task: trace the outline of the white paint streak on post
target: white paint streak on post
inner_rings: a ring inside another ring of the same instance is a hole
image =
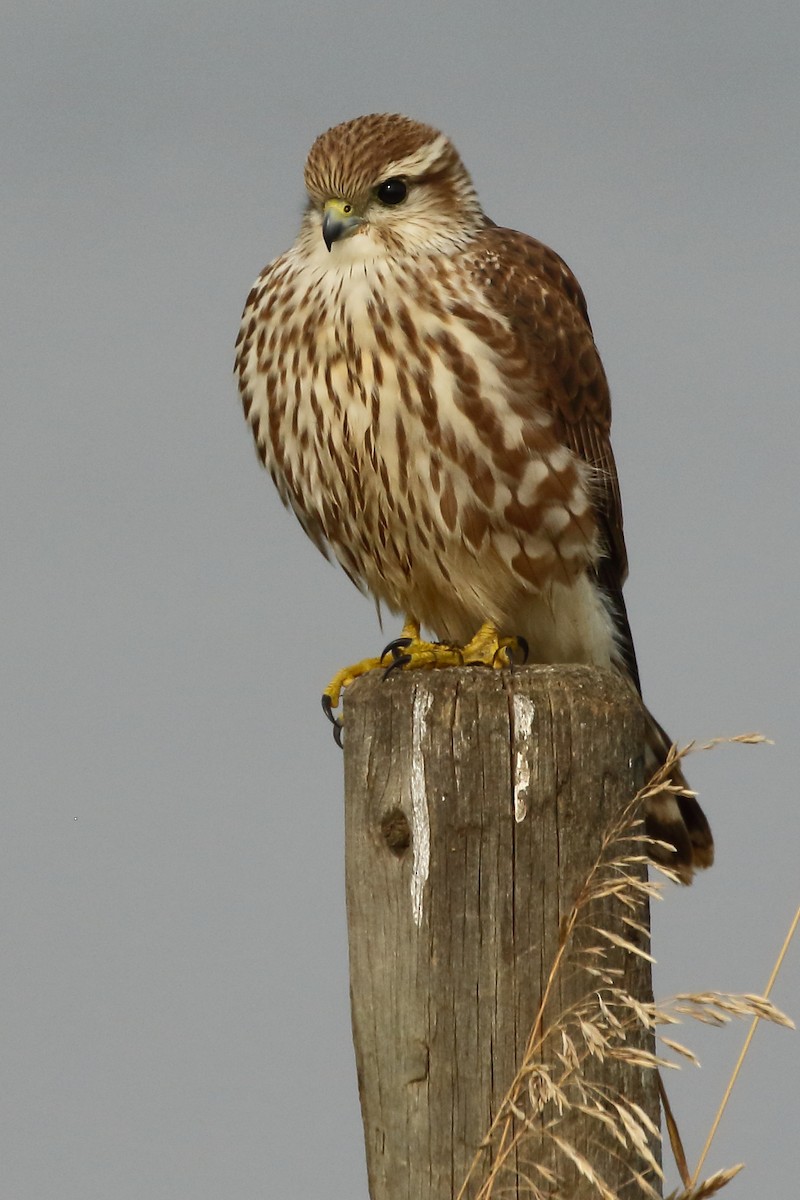
[[[514,692],[513,698],[513,752],[514,756],[513,773],[514,784],[513,791],[515,820],[519,823],[523,821],[527,814],[527,799],[531,784],[531,776],[529,755],[526,746],[532,735],[535,712],[534,702],[528,697]]]
[[[422,920],[424,887],[428,877],[430,862],[430,830],[425,773],[422,745],[426,729],[426,719],[432,703],[432,694],[428,691],[415,688],[412,715],[412,756],[410,778],[412,817],[412,845],[413,857],[411,883],[412,913],[416,925],[420,928]]]

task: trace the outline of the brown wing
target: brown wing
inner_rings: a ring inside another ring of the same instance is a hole
[[[584,296],[576,279],[564,261],[545,245],[519,232],[490,225],[479,234],[470,257],[473,272],[491,294],[493,303],[504,313],[531,366],[531,376],[538,403],[547,405],[556,425],[555,432],[564,444],[595,470],[594,509],[606,553],[597,565],[596,577],[611,601],[621,655],[638,690],[639,677],[622,591],[627,574],[627,559],[623,531],[622,509],[616,467],[610,442],[611,404],[606,376],[594,341]]]

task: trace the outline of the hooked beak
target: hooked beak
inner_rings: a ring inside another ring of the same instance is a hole
[[[325,203],[322,225],[322,233],[327,249],[331,251],[333,243],[338,240],[353,235],[364,223],[364,219],[356,214],[351,203],[341,199],[330,199]]]

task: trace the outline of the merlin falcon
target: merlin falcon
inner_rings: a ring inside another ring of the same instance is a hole
[[[451,141],[438,130],[400,115],[374,114],[339,124],[316,139],[304,166],[308,202],[296,242],[262,271],[247,300],[237,346],[236,366],[243,405],[261,461],[314,544],[337,560],[357,586],[404,620],[403,634],[388,650],[389,665],[410,669],[478,662],[506,667],[520,648],[539,663],[584,663],[617,670],[640,693],[639,675],[622,592],[627,570],[618,479],[609,438],[610,393],[579,284],[560,256],[530,236],[497,226],[484,213],[469,175]],[[685,882],[713,860],[713,840],[706,818],[675,763],[668,786],[647,802],[646,831],[675,850],[653,849]],[[329,714],[335,713],[343,686],[386,660],[370,658],[337,674],[322,699]],[[653,770],[667,758],[670,740],[648,712],[646,762]]]

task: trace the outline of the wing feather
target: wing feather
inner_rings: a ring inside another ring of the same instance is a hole
[[[593,508],[605,550],[596,568],[597,580],[609,598],[616,627],[619,648],[630,676],[639,689],[638,671],[622,590],[628,568],[618,476],[610,440],[611,404],[607,378],[594,340],[584,295],[571,269],[553,250],[527,235],[490,224],[475,238],[469,256],[473,276],[491,295],[493,304],[503,313],[530,366],[532,402],[545,407],[554,420],[556,437],[594,471]]]

